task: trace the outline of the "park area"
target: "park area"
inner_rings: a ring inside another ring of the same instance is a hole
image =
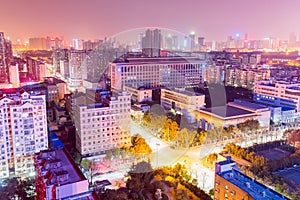
[[[262,156],[267,159],[272,160],[279,159],[289,156],[291,153],[287,151],[277,148],[274,148],[270,149],[261,151],[260,150],[257,154]]]

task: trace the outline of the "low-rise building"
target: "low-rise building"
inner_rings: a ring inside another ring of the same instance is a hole
[[[227,127],[231,125],[236,125],[240,123],[242,123],[248,120],[256,120],[258,116],[256,112],[241,108],[235,107],[230,105],[226,105],[224,106],[220,106],[203,109],[194,111],[194,116],[197,121],[198,127],[204,130],[209,130],[215,127]]]
[[[189,91],[181,88],[176,88],[174,89],[161,89],[161,104],[165,109],[169,110],[173,109],[178,113],[183,114],[187,119],[189,123],[193,123],[195,120],[193,114],[194,110],[198,110],[205,107],[205,95],[200,93],[194,92]]]
[[[261,128],[265,128],[268,129],[270,124],[271,116],[271,112],[270,108],[264,105],[259,104],[247,101],[235,99],[233,102],[229,102],[228,105],[243,109],[248,110],[257,114],[257,119],[259,123]]]
[[[88,181],[84,176],[75,163],[69,154],[63,149],[52,149],[50,150],[45,150],[38,153],[34,156],[36,173],[35,185],[36,189],[37,196],[37,200],[69,199],[76,200],[85,199],[89,199],[93,200],[97,198],[93,193],[89,191],[89,185]]]
[[[138,88],[131,86],[124,86],[124,90],[130,93],[131,95],[131,100],[135,101],[135,102],[152,101],[152,89],[144,87],[138,87]]]
[[[290,199],[283,195],[260,183],[242,173],[237,166],[235,162],[232,161],[230,157],[227,157],[227,160],[216,163],[215,170],[214,196],[214,200],[233,199],[237,199],[260,200],[273,199],[280,200],[286,200]]]

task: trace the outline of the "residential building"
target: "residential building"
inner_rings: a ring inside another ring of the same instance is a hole
[[[280,194],[272,189],[258,182],[253,178],[247,176],[241,172],[236,163],[232,161],[230,157],[227,157],[227,160],[216,163],[215,170],[214,196],[214,200],[233,199],[237,199],[260,200],[270,199],[283,200],[287,200],[290,199],[284,196],[285,195]]]
[[[75,200],[88,199],[93,200],[97,198],[93,193],[89,191],[89,185],[88,181],[84,176],[75,163],[72,158],[65,149],[48,149],[35,154],[34,158],[36,174],[35,185],[37,197],[36,196],[37,200],[69,199]]]
[[[170,110],[174,108],[175,112],[185,115],[189,123],[193,123],[195,121],[194,116],[193,114],[194,110],[198,110],[205,107],[205,95],[200,93],[194,92],[189,91],[182,88],[177,88],[173,89],[161,89],[161,104],[165,109]]]
[[[45,95],[31,95],[22,89],[19,94],[15,94],[8,96],[3,95],[0,99],[0,146],[2,155],[0,159],[1,165],[0,178],[6,178],[13,174],[19,176],[31,176],[34,170],[32,155],[35,153],[48,148],[48,139],[46,113],[46,99]]]
[[[127,58],[116,60],[110,64],[111,76],[111,88],[118,90],[122,90],[124,86],[143,87],[182,87],[187,88],[196,87],[200,85],[198,84],[204,83],[204,69],[206,65],[206,61],[198,58],[192,57],[161,57],[159,58]]]
[[[107,150],[130,145],[130,94],[126,92],[121,92],[111,93],[110,91],[106,91],[102,89],[89,89],[85,97],[83,96],[73,99],[72,106],[72,113],[74,122],[76,129],[76,149],[84,156],[89,156],[103,153]]]

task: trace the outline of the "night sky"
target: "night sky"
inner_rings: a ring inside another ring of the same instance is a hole
[[[100,39],[106,36],[111,36],[125,30],[142,27],[161,27],[173,29],[186,33],[191,31],[195,31],[197,35],[203,36],[208,39],[221,40],[226,40],[227,36],[239,33],[243,35],[248,32],[249,39],[259,39],[271,36],[284,39],[288,39],[290,32],[295,32],[298,37],[300,34],[300,0],[185,0],[86,0],[0,0],[0,31],[4,31],[6,36],[10,36],[14,42],[18,38],[24,40],[29,37],[42,36],[64,36],[68,41],[72,38],[95,39]]]

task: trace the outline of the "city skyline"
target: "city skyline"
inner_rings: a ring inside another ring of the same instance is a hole
[[[266,1],[260,1],[256,0],[245,3],[237,0],[227,1],[196,1],[192,0],[187,3],[177,1],[171,1],[161,2],[156,0],[151,2],[131,0],[126,2],[112,1],[99,1],[91,0],[87,2],[66,0],[61,2],[56,0],[47,3],[35,0],[18,2],[2,0],[3,5],[0,9],[0,18],[5,19],[1,23],[0,30],[4,32],[15,42],[17,39],[26,40],[31,37],[54,36],[64,36],[67,41],[73,38],[92,39],[109,37],[127,30],[143,27],[160,27],[173,29],[188,34],[193,30],[198,36],[203,36],[209,40],[226,40],[228,35],[234,35],[239,32],[242,38],[247,33],[250,39],[260,39],[266,37],[276,37],[282,39],[288,39],[291,32],[295,32],[298,39],[300,32],[300,28],[297,28],[297,20],[300,16],[296,9],[300,6],[300,2],[296,1],[283,2],[278,0],[274,0],[271,5]]]

